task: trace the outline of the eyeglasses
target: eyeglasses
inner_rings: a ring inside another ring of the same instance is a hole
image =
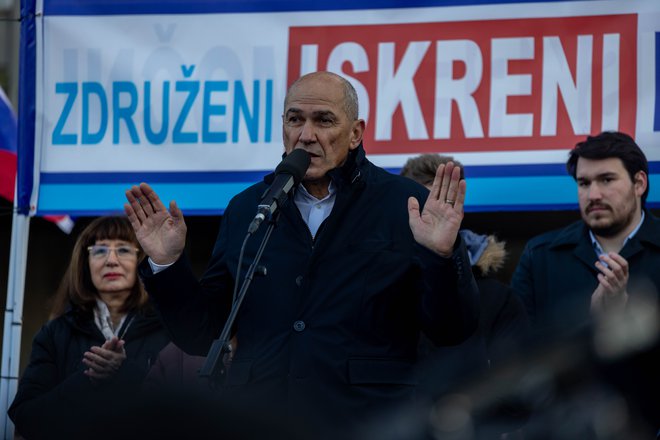
[[[108,258],[111,252],[111,251],[115,251],[117,258],[122,259],[128,259],[135,258],[140,250],[134,247],[128,246],[111,247],[106,245],[93,245],[87,247],[90,257],[96,260],[104,260]]]

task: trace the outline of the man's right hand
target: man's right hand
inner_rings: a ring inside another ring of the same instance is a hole
[[[613,252],[599,256],[599,260],[595,264],[600,272],[597,276],[599,283],[591,297],[591,310],[592,314],[597,314],[609,310],[623,308],[627,303],[628,299],[627,286],[629,275],[629,271],[628,262],[618,254]]]
[[[163,265],[174,263],[184,251],[187,228],[182,213],[174,201],[170,201],[169,212],[165,207],[158,196],[148,184],[142,183],[138,186],[134,186],[125,192],[128,203],[123,206],[135,232],[138,240],[144,251],[154,263]]]

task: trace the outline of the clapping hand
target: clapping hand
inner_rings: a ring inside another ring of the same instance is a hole
[[[621,307],[626,305],[628,299],[627,286],[629,276],[628,263],[625,259],[618,254],[610,251],[608,254],[601,255],[595,264],[600,272],[597,276],[599,284],[591,296],[591,309],[592,313],[599,313],[613,307]]]
[[[120,340],[116,337],[105,342],[101,347],[97,346],[92,346],[89,351],[84,353],[82,362],[88,367],[83,373],[94,380],[99,381],[108,379],[114,375],[119,369],[126,358],[126,353],[124,347],[125,340]]]

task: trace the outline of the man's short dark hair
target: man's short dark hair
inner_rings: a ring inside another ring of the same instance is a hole
[[[594,160],[613,158],[617,158],[621,160],[631,179],[634,183],[635,176],[639,171],[643,171],[648,177],[648,162],[644,154],[632,137],[624,133],[608,131],[609,132],[603,132],[595,136],[588,136],[586,140],[576,144],[575,148],[569,152],[569,158],[566,165],[568,173],[575,179],[578,159],[581,157]],[[642,206],[644,206],[650,188],[650,184],[647,177],[647,188],[641,198],[642,202]]]
[[[451,161],[456,165],[460,167],[462,180],[464,177],[464,170],[462,164],[451,156],[435,154],[423,154],[416,157],[408,159],[406,163],[400,171],[400,175],[410,178],[425,186],[432,185],[434,180],[437,169],[441,164],[445,164]]]

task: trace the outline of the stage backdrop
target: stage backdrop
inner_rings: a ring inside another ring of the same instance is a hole
[[[568,149],[587,135],[606,130],[620,130],[635,136],[651,162],[651,206],[660,207],[660,4],[657,0],[540,2],[380,0],[316,2],[298,1],[29,0],[24,2],[23,55],[20,123],[19,207],[32,214],[94,215],[122,210],[126,188],[141,181],[152,183],[165,201],[176,199],[187,215],[220,214],[233,195],[255,182],[276,166],[282,157],[281,115],[286,87],[301,74],[325,69],[345,75],[356,87],[367,128],[364,144],[370,160],[397,173],[407,158],[427,151],[452,155],[466,166],[468,211],[565,209],[577,206],[575,185],[564,169]]]

